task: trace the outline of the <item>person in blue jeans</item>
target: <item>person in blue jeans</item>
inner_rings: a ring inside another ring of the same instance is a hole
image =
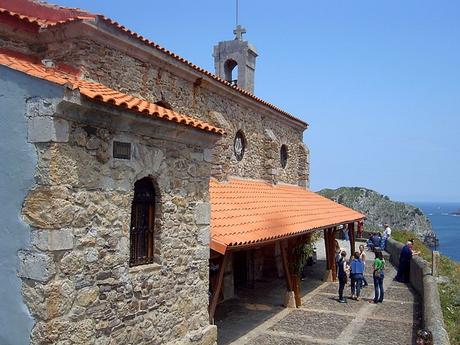
[[[343,296],[343,291],[345,286],[347,282],[347,277],[348,265],[346,259],[346,255],[347,255],[345,251],[340,252],[340,258],[337,263],[337,268],[339,284],[339,288],[338,292],[339,296],[339,302],[342,303],[346,303],[346,301]]]
[[[360,258],[360,253],[355,251],[354,257],[350,265],[351,290],[352,299],[359,300],[364,276],[364,265]]]
[[[373,301],[370,301],[370,303],[382,303],[384,298],[384,289],[383,285],[384,275],[385,260],[384,259],[381,251],[375,251],[375,259],[373,265],[374,270],[373,271],[373,277],[375,292]]]

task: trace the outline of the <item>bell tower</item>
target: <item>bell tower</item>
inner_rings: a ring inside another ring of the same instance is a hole
[[[252,93],[254,93],[254,80],[257,52],[255,47],[247,41],[243,41],[243,35],[247,32],[241,25],[237,25],[233,32],[236,37],[232,40],[219,42],[214,48],[214,52],[213,54],[215,66],[215,73],[221,78],[235,85]]]

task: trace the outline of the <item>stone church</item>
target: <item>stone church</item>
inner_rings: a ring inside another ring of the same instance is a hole
[[[234,39],[218,43],[214,48],[215,74],[207,71],[104,16],[30,0],[0,0],[0,130],[2,163],[0,167],[1,214],[0,245],[0,344],[215,344],[218,330],[213,323],[213,316],[220,300],[233,297],[238,279],[255,279],[266,271],[264,267],[282,259],[286,278],[288,273],[285,253],[291,242],[317,231],[324,232],[328,254],[327,270],[333,272],[332,235],[337,226],[346,224],[353,236],[355,226],[364,216],[309,191],[309,152],[301,138],[308,124],[253,94],[257,49],[243,38],[244,28],[236,27]],[[287,278],[287,291],[293,289]]]

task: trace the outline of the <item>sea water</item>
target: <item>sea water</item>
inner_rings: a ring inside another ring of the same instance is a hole
[[[438,249],[443,254],[460,263],[460,215],[453,215],[452,212],[460,210],[460,203],[421,202],[411,202],[411,204],[421,209],[428,217],[432,223],[433,229],[439,241]]]

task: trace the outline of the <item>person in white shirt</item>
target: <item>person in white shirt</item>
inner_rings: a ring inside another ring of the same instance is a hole
[[[383,251],[386,247],[387,240],[391,237],[391,233],[392,231],[388,224],[386,222],[384,225],[384,232],[382,237],[382,241],[381,248]]]

